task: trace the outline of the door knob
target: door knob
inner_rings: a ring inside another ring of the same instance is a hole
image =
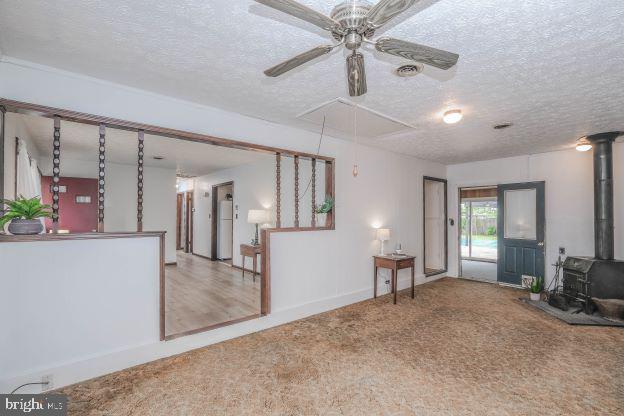
[[[540,242],[537,244],[539,247],[543,247],[544,246],[544,242]]]

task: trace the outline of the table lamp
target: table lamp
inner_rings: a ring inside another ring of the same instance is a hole
[[[390,229],[381,228],[376,230],[376,240],[380,240],[381,244],[380,249],[380,255],[384,255],[384,242],[389,240],[390,238]]]
[[[261,210],[253,209],[248,211],[248,215],[247,220],[248,223],[255,224],[255,237],[253,241],[253,245],[259,245],[259,237],[258,232],[259,224],[263,224],[269,222],[269,213],[265,210]]]

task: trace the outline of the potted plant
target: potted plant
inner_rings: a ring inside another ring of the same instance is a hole
[[[14,200],[4,200],[3,202],[8,208],[0,219],[0,229],[4,229],[4,226],[9,222],[8,230],[11,234],[18,235],[34,235],[43,232],[43,225],[40,218],[51,217],[50,206],[42,204],[40,198],[36,197],[28,199],[21,196]]]
[[[533,277],[532,282],[530,286],[530,297],[531,301],[540,301],[541,299],[541,295],[543,283],[543,278],[541,277]]]
[[[317,220],[316,225],[322,227],[326,225],[326,219],[327,213],[333,209],[334,203],[333,198],[329,195],[327,195],[322,205],[318,205],[315,209],[315,213]]]

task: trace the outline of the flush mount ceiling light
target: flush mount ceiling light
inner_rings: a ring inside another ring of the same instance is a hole
[[[450,110],[445,112],[443,116],[443,121],[447,124],[455,124],[462,120],[463,116],[462,111],[458,109],[453,109],[455,110]]]
[[[347,58],[347,76],[350,96],[361,96],[367,92],[364,55],[358,51],[363,44],[371,44],[380,52],[396,56],[447,71],[457,63],[459,55],[432,47],[387,37],[373,38],[375,31],[397,16],[403,13],[416,4],[418,0],[380,0],[374,5],[366,0],[345,0],[336,5],[329,16],[320,13],[295,0],[255,0],[257,2],[315,25],[329,32],[336,43],[319,46],[292,58],[264,71],[267,76],[276,77],[317,58],[327,54],[336,49],[344,47],[351,52]]]
[[[577,141],[576,148],[577,151],[584,152],[588,151],[592,149],[592,145],[591,144],[587,139],[585,136]]]

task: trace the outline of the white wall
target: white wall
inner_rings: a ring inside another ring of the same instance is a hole
[[[336,158],[336,231],[275,234],[272,241],[272,314],[268,317],[162,343],[155,339],[143,346],[132,339],[118,340],[126,345],[115,353],[107,354],[100,349],[93,349],[91,359],[80,361],[82,356],[66,355],[64,365],[56,366],[51,362],[35,367],[25,360],[15,372],[20,375],[0,383],[5,388],[19,381],[37,379],[46,368],[65,384],[164,356],[216,342],[371,297],[373,276],[371,255],[378,251],[378,242],[374,241],[373,225],[388,227],[392,230],[391,248],[396,241],[402,241],[405,251],[418,255],[418,281],[422,283],[422,175],[445,177],[445,166],[364,146],[358,150],[359,176],[352,178],[353,144],[327,137],[320,153]],[[313,153],[318,142],[317,134],[186,102],[15,60],[0,62],[0,96],[12,99],[218,136]],[[72,253],[76,258],[93,250],[88,244],[76,245]],[[25,250],[6,260],[18,264],[30,258]],[[409,272],[402,270],[398,287],[407,287]],[[121,278],[134,279],[133,273],[120,270]],[[61,339],[50,334],[45,343],[58,343]],[[90,318],[78,308],[74,311],[83,321]],[[121,251],[128,245],[123,240],[115,240]],[[14,359],[19,361],[19,348],[15,347]],[[77,322],[73,330],[78,333],[82,330]],[[9,315],[4,314],[0,319],[6,320]],[[110,259],[106,253],[97,253]],[[152,284],[157,285],[157,275]]]
[[[165,240],[165,262],[171,263],[176,261],[176,169],[169,169],[145,166],[144,174],[143,231],[166,231]],[[137,166],[107,163],[106,172],[105,195],[105,218],[104,223],[106,232],[123,231],[136,231],[137,221]]]
[[[272,212],[272,222],[266,225],[274,225],[276,213],[275,178],[275,162],[272,157],[261,161],[215,172],[192,180],[190,187],[194,189],[194,203],[195,211],[193,219],[194,223],[193,232],[194,245],[193,252],[210,258],[211,252],[211,236],[212,186],[227,182],[234,181],[233,196],[234,213],[233,234],[233,263],[238,266],[243,265],[239,250],[240,244],[249,244],[255,234],[255,226],[247,222],[248,211],[252,209],[264,209]],[[281,172],[281,211],[282,227],[294,226],[294,167],[292,158],[283,158]],[[311,188],[306,191],[311,175],[311,162],[300,160],[300,226],[311,226],[312,196]],[[316,205],[321,205],[325,197],[325,165],[319,161],[317,165],[316,186]],[[247,267],[251,267],[251,259],[247,258]],[[207,192],[211,193],[209,197],[205,197]]]
[[[593,211],[593,171],[592,152],[578,152],[574,150],[567,150],[533,155],[448,166],[447,173],[449,184],[449,218],[456,219],[456,225],[449,228],[449,275],[458,275],[458,187],[533,181],[545,181],[546,225],[545,249],[546,253],[546,281],[550,282],[554,274],[553,264],[557,259],[559,247],[565,247],[568,255],[594,256]],[[615,257],[624,260],[624,143],[615,143],[614,149]]]

